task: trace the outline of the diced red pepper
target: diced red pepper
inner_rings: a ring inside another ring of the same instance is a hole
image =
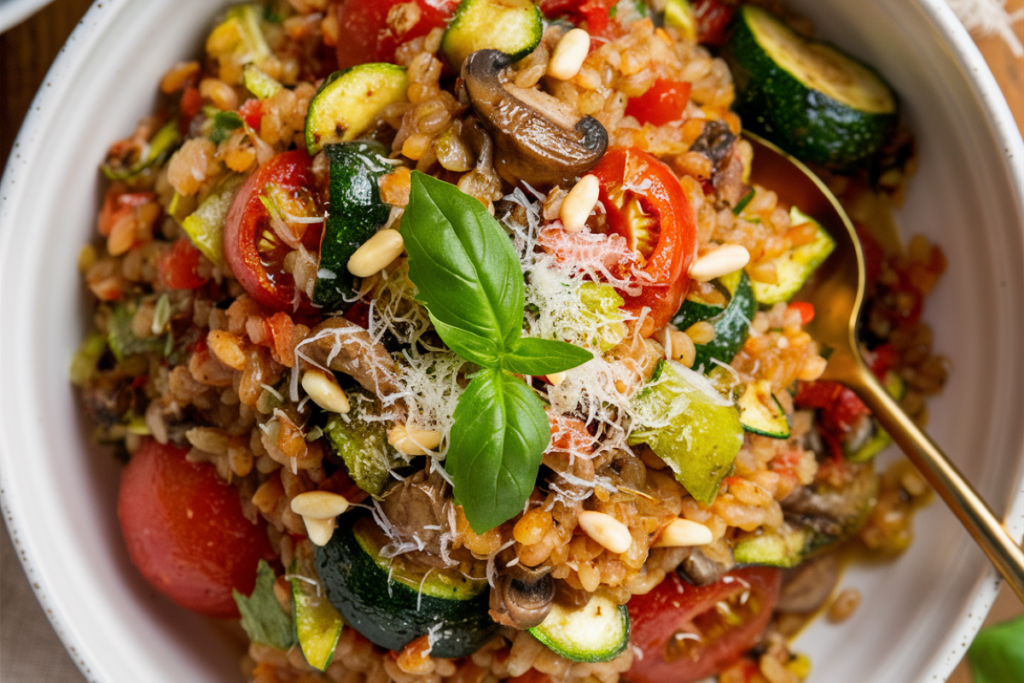
[[[180,104],[180,110],[179,129],[183,134],[187,132],[193,118],[200,113],[202,105],[202,97],[198,88],[194,85],[189,85],[183,92]]]
[[[249,99],[240,107],[239,112],[246,124],[255,131],[259,130],[263,114],[260,100],[256,99]]]
[[[617,4],[618,0],[542,0],[539,4],[541,10],[548,18],[565,17],[577,24],[585,23],[588,31],[592,36],[604,36],[609,28],[611,9]]]
[[[278,312],[264,319],[264,324],[273,349],[282,364],[287,367],[294,367],[295,363],[294,350],[294,336],[295,324],[291,317],[286,312]]]
[[[160,260],[160,276],[161,282],[165,288],[182,290],[198,288],[207,282],[207,278],[201,277],[198,272],[200,253],[191,243],[188,238],[181,238],[174,244],[172,248],[163,254]]]
[[[814,319],[815,311],[813,304],[806,302],[791,302],[788,307],[798,311],[801,317],[801,321],[803,325],[806,325]]]
[[[720,46],[724,44],[727,36],[727,30],[735,11],[735,5],[721,0],[694,0],[692,4],[697,25],[698,42],[713,46]]]
[[[658,79],[647,92],[640,96],[629,100],[626,109],[626,114],[635,118],[642,124],[649,123],[655,126],[661,126],[680,119],[688,103],[691,87],[691,83],[662,79]]]

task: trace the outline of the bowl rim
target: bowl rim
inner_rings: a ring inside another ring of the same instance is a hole
[[[67,76],[94,47],[109,25],[124,7],[137,0],[108,0],[90,7],[52,64],[24,119],[0,180],[0,217],[22,192],[15,182],[25,159],[32,158],[41,138],[38,134],[53,115],[50,102],[60,99],[69,82]],[[974,41],[944,0],[914,0],[942,36],[975,95],[980,99],[987,123],[993,129],[1003,151],[1005,162],[1017,194],[1018,205],[1024,206],[1024,145],[1022,137],[999,85]],[[969,646],[996,598],[1002,581],[990,564],[975,583],[972,598],[962,613],[959,624],[933,656],[931,664],[922,674],[930,680],[946,680]],[[84,676],[92,680],[96,667],[93,653],[74,637],[74,631],[61,604],[51,598],[47,579],[32,581],[32,588],[50,623]],[[19,497],[4,486],[6,477],[0,467],[0,507],[25,574],[40,576],[34,570],[37,560],[31,546],[18,541],[24,535],[19,515]],[[1012,537],[1019,543],[1024,535],[1024,514],[1014,513],[1024,508],[1024,463],[1018,463],[1016,479],[1018,486],[1002,517]],[[13,230],[0,228],[0,256],[11,247]],[[7,441],[0,429],[0,464],[11,461]]]

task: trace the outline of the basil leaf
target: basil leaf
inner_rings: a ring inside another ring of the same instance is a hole
[[[217,145],[228,139],[233,131],[243,126],[243,121],[241,117],[237,112],[231,111],[219,111],[213,117],[213,126],[208,138]]]
[[[493,366],[504,350],[515,342],[522,330],[525,293],[521,267],[511,242],[504,230],[478,200],[463,193],[454,186],[419,172],[412,172],[410,199],[402,218],[401,231],[409,257],[409,275],[418,288],[417,299],[426,306],[436,329],[444,342],[463,358],[485,366]]]
[[[982,629],[969,649],[967,657],[975,683],[999,683],[1024,680],[1024,616],[1008,622]]]
[[[587,350],[564,342],[535,338],[519,338],[512,348],[502,359],[502,367],[510,372],[533,376],[547,375],[576,367],[592,359],[593,355]]]
[[[259,560],[256,583],[251,596],[247,598],[235,589],[232,593],[241,615],[241,625],[252,641],[268,645],[280,650],[286,650],[295,643],[294,631],[292,619],[283,611],[274,594],[273,588],[276,578],[275,572],[265,560]]]
[[[533,491],[544,451],[550,442],[550,425],[541,400],[519,379],[497,369],[486,369],[475,375],[460,399],[455,411],[446,468],[453,481],[455,502],[463,507],[468,521],[476,533],[484,533],[520,513],[526,500]]]

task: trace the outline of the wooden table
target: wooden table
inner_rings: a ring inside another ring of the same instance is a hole
[[[53,4],[25,22],[0,36],[0,93],[4,94],[0,106],[0,159],[5,163],[25,114],[51,63],[89,5],[91,0],[56,0]],[[977,41],[1004,92],[1019,128],[1024,129],[1024,59],[1015,57],[999,38],[982,38]],[[996,623],[1024,613],[1024,609],[1005,585],[986,623]],[[960,664],[948,683],[970,683],[971,678],[965,662]],[[1008,0],[1007,9],[1011,11],[1024,5],[1024,0]],[[1024,29],[1020,22],[1014,28],[1024,42]]]

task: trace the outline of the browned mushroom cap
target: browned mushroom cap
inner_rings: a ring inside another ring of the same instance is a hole
[[[462,76],[473,107],[484,125],[493,136],[496,150],[495,166],[499,175],[509,183],[515,184],[521,180],[539,187],[570,183],[596,165],[609,144],[607,130],[591,116],[581,117],[579,113],[553,97],[538,90],[520,88],[511,83],[503,83],[499,73],[511,64],[511,56],[496,50],[481,50],[470,55],[463,65]]]
[[[362,327],[342,317],[334,317],[326,319],[312,329],[309,335],[295,348],[298,361],[350,375],[365,388],[380,397],[397,393],[398,389],[395,363],[387,350]]]
[[[490,594],[490,615],[497,623],[522,630],[532,628],[542,623],[551,610],[555,595],[555,582],[547,572],[532,572],[527,570],[510,572],[497,578]]]

